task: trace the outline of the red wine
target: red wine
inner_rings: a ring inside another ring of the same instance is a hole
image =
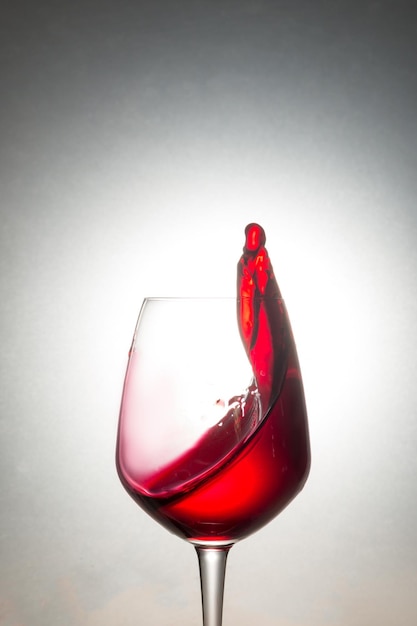
[[[308,476],[310,460],[307,420],[302,381],[295,347],[288,318],[265,246],[264,230],[256,224],[250,224],[246,229],[245,247],[238,265],[237,292],[237,321],[242,341],[253,370],[253,380],[245,395],[232,398],[230,408],[221,421],[222,428],[213,425],[193,447],[174,461],[144,480],[139,481],[126,470],[118,454],[118,468],[120,477],[125,487],[142,508],[169,530],[195,543],[231,543],[252,533],[275,517],[301,490]]]

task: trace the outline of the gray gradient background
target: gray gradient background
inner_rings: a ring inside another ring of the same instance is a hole
[[[212,295],[233,293],[235,264],[243,244],[243,227],[254,219],[266,226],[271,256],[290,311],[304,374],[311,429],[313,460],[311,476],[303,494],[275,521],[231,551],[226,584],[224,626],[407,626],[417,622],[417,430],[416,421],[417,127],[416,29],[415,2],[279,1],[203,2],[129,1],[3,1],[1,6],[1,242],[1,488],[0,623],[4,626],[189,626],[201,623],[197,561],[193,549],[161,528],[137,508],[118,484],[113,459],[118,409],[127,351],[141,300],[146,295],[200,294],[203,289],[194,282],[198,265]]]

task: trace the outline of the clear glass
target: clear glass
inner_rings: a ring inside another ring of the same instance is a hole
[[[121,406],[116,457],[119,476],[126,490],[145,511],[170,531],[194,545],[199,556],[204,626],[221,626],[224,580],[227,554],[233,544],[257,530],[277,515],[301,489],[308,475],[310,461],[306,413],[300,370],[284,303],[280,298],[259,305],[272,313],[260,318],[258,335],[264,343],[248,351],[239,331],[239,317],[246,304],[243,298],[146,298],[142,306],[129,356]],[[263,376],[261,385],[256,383]]]

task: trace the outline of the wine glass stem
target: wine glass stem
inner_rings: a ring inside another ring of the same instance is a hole
[[[224,586],[226,563],[229,550],[231,546],[211,547],[196,546],[199,561],[203,616],[203,626],[222,626],[222,617]]]

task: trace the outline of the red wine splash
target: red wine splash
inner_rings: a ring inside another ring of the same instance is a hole
[[[307,420],[301,376],[295,347],[287,314],[265,245],[265,233],[258,224],[249,224],[245,231],[246,239],[237,274],[237,318],[240,335],[253,371],[253,380],[244,394],[239,394],[225,402],[225,413],[220,423],[210,428],[190,450],[145,480],[138,480],[127,472],[121,461],[122,453],[119,447],[118,470],[123,484],[135,500],[153,517],[172,532],[195,542],[233,542],[255,531],[278,514],[302,488],[308,476],[310,461]]]
[[[238,301],[238,324],[241,337],[252,366],[257,387],[260,393],[264,415],[268,411],[274,401],[279,395],[284,379],[288,363],[289,337],[290,327],[280,292],[265,245],[266,239],[264,229],[257,224],[251,223],[245,229],[246,239],[243,254],[238,265],[237,287]]]

